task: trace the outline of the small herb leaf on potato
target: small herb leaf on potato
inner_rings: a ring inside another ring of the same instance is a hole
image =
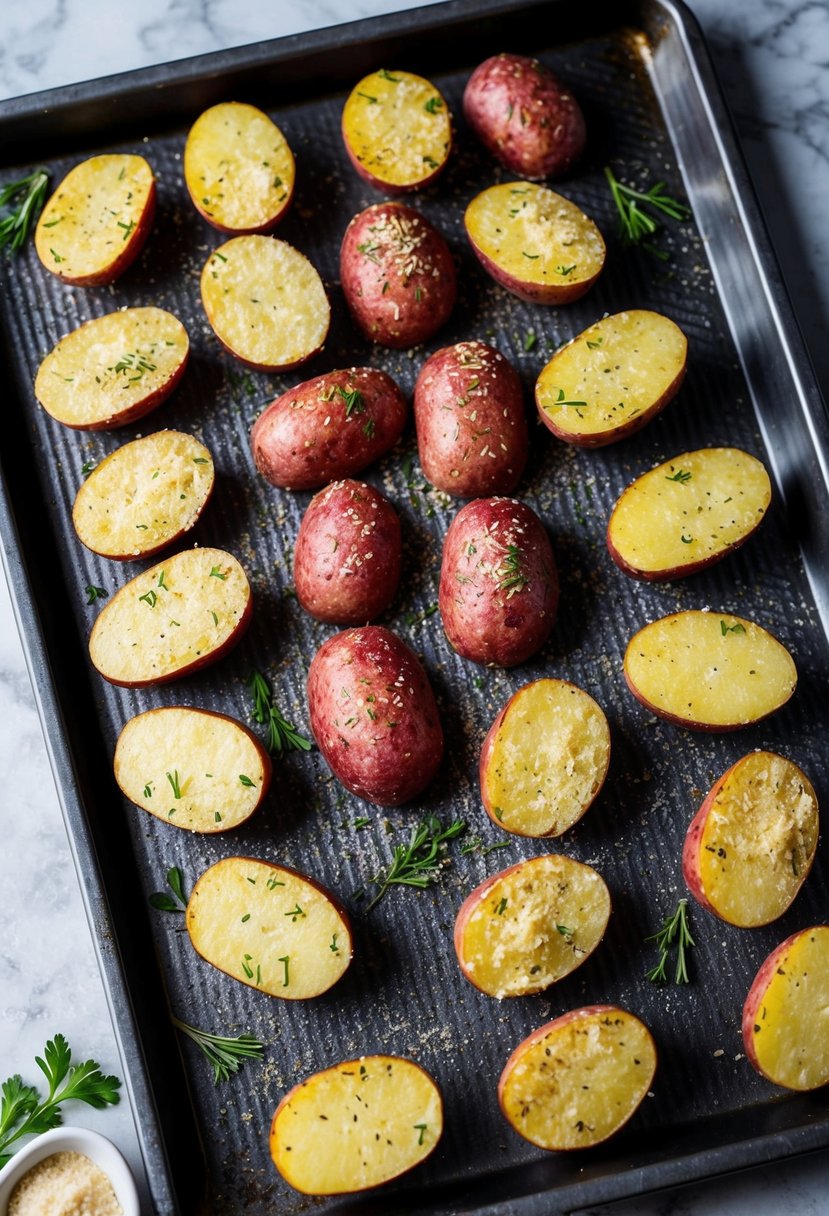
[[[420,188],[434,180],[445,166],[451,150],[452,138],[451,117],[444,98],[430,81],[406,71],[380,69],[361,80],[349,95],[342,114],[342,134],[348,156],[359,175],[371,184],[390,193],[399,193]]]

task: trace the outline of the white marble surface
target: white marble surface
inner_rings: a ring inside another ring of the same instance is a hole
[[[3,791],[4,846],[0,858],[4,931],[0,948],[0,1072],[33,1076],[33,1058],[50,1035],[61,1029],[80,1056],[94,1055],[107,1071],[119,1072],[117,1051],[5,585],[0,585],[0,787]],[[779,254],[793,302],[824,389],[829,389],[829,78],[829,5],[817,0],[691,0],[708,39]],[[278,0],[145,0],[134,8],[106,0],[31,0],[0,5],[0,98],[186,56],[409,6],[393,0]],[[803,1216],[829,1214],[829,1153],[782,1165],[601,1210],[626,1216],[774,1216],[784,1211]],[[141,1172],[130,1108],[124,1103],[115,1111],[72,1110],[71,1118],[110,1134]]]

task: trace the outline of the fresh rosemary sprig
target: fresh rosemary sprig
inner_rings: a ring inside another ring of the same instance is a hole
[[[228,1080],[231,1075],[239,1071],[245,1059],[250,1058],[262,1059],[264,1045],[254,1037],[246,1034],[235,1037],[226,1037],[215,1035],[190,1025],[172,1015],[172,1022],[179,1030],[196,1043],[212,1067],[215,1084]]]
[[[495,576],[499,578],[498,590],[504,590],[508,591],[507,600],[523,589],[529,581],[524,572],[522,565],[523,556],[518,546],[508,544],[505,554]]]
[[[686,960],[686,949],[695,946],[690,930],[687,909],[687,899],[679,899],[676,910],[672,916],[666,917],[660,930],[656,933],[645,938],[646,941],[656,941],[660,954],[659,962],[646,973],[648,979],[655,983],[663,983],[668,981],[666,968],[671,947],[676,946],[676,965],[674,977],[674,984],[689,983]]]
[[[282,715],[279,710],[273,703],[272,689],[267,679],[258,672],[252,672],[249,683],[254,699],[253,719],[259,724],[267,726],[268,736],[267,747],[272,754],[279,754],[283,751],[294,750],[311,751],[312,743],[299,733]]]
[[[0,208],[12,207],[11,213],[0,220],[0,247],[8,246],[10,252],[16,252],[23,245],[37,220],[45,201],[48,185],[48,174],[42,170],[38,170],[26,177],[10,183],[0,189]]]
[[[167,883],[175,898],[171,898],[166,892],[155,892],[150,895],[148,901],[154,909],[168,912],[179,913],[186,911],[187,900],[183,888],[183,877],[179,868],[173,867],[167,871],[166,878]]]
[[[446,842],[463,834],[467,826],[464,820],[455,820],[445,829],[437,817],[429,815],[412,829],[408,843],[395,845],[390,864],[368,880],[379,889],[367,906],[367,911],[374,907],[392,885],[404,885],[423,889],[436,881],[443,861],[446,856]]]
[[[679,202],[666,193],[664,182],[658,181],[646,191],[639,191],[618,181],[609,166],[605,166],[605,173],[619,216],[622,235],[629,244],[638,244],[664,259],[667,255],[646,242],[645,238],[655,234],[662,225],[650,212],[654,210],[677,220],[684,220],[690,217],[692,211],[684,204]]]

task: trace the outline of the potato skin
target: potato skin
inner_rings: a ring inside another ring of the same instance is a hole
[[[582,112],[576,99],[539,60],[516,54],[502,53],[488,59],[476,68],[466,86],[463,99],[464,114],[471,128],[492,155],[510,171],[532,180],[565,174],[583,150],[586,140],[586,130]]]
[[[555,559],[543,525],[531,508],[513,498],[478,499],[466,505],[453,520],[444,542],[439,591],[439,607],[446,636],[455,650],[463,657],[481,663],[510,667],[525,661],[545,644],[555,622],[559,591]]]
[[[441,349],[429,357],[419,373],[414,392],[414,408],[420,463],[426,478],[440,490],[465,498],[510,494],[520,480],[528,454],[527,427],[519,376],[507,359],[487,343],[470,341]]]
[[[406,421],[406,402],[398,385],[384,372],[370,368],[354,368],[329,372],[300,384],[273,401],[254,424],[251,433],[253,457],[259,471],[273,486],[296,490],[316,489],[334,480],[349,477],[361,471],[391,448],[400,436]]]
[[[429,784],[438,769],[443,753],[443,733],[432,689],[425,672],[414,653],[391,631],[377,625],[339,632],[325,642],[311,661],[307,686],[311,729],[324,757],[340,782],[355,795],[382,806],[396,806],[413,798]]]
[[[381,202],[368,207],[350,221],[343,238],[340,254],[340,276],[346,303],[357,326],[368,339],[384,346],[403,349],[421,343],[433,335],[447,320],[455,303],[457,288],[455,265],[445,239],[416,210],[397,202]]]
[[[298,600],[304,609],[317,619],[334,624],[354,625],[367,622],[387,610],[396,593],[402,562],[401,522],[394,508],[381,492],[363,482],[343,480],[331,484],[312,499],[300,524],[294,551],[294,582]]]

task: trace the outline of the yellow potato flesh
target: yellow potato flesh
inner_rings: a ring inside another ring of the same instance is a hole
[[[128,414],[149,397],[161,391],[179,370],[189,351],[189,339],[183,326],[170,312],[154,307],[129,308],[91,320],[63,338],[44,359],[37,373],[34,389],[37,400],[50,415],[65,425],[82,428],[106,425],[111,419],[116,425],[119,415]]]
[[[819,825],[817,800],[813,787],[799,767],[784,758],[768,752],[755,752],[746,757],[727,775],[708,812],[699,847],[699,874],[705,896],[721,918],[742,928],[764,925],[782,914],[790,904],[809,869],[817,846]]]
[[[330,988],[348,968],[352,950],[348,927],[337,907],[319,887],[292,871],[249,858],[231,857],[218,862],[203,874],[194,887],[187,906],[186,922],[193,946],[204,959],[235,979],[269,994],[287,999],[303,999],[316,996]]]
[[[466,209],[465,226],[474,245],[512,279],[535,286],[568,288],[591,279],[602,269],[605,253],[605,245],[598,228],[575,204],[545,187],[524,180],[492,186],[475,197]]]
[[[79,489],[73,509],[73,522],[79,538],[86,547],[104,556],[125,558],[151,552],[178,537],[196,522],[213,486],[214,466],[209,450],[192,436],[176,431],[161,431],[136,440],[116,450],[97,467]]]
[[[370,176],[393,186],[412,187],[430,178],[445,161],[451,144],[451,124],[448,109],[440,93],[428,80],[406,71],[376,72],[364,78],[349,95],[344,108],[342,121],[344,137],[353,154]]]
[[[282,132],[262,111],[248,104],[229,102],[211,107],[200,116],[191,129],[185,146],[184,169],[186,185],[197,207],[209,220],[224,229],[242,231],[264,227],[278,218],[290,200],[293,189],[295,173],[294,157]]]
[[[460,947],[463,970],[477,987],[498,999],[541,991],[570,973],[596,948],[604,933],[610,913],[610,896],[602,877],[590,867],[562,856],[550,855],[527,860],[497,879],[471,911],[464,925]]]
[[[41,262],[49,269],[68,279],[98,275],[117,261],[143,217],[154,181],[152,170],[144,157],[125,154],[109,154],[92,157],[70,171],[47,202],[40,216],[35,233],[35,247]]]
[[[260,801],[265,773],[261,753],[249,735],[235,722],[198,710],[181,707],[169,707],[149,711],[129,720],[123,729],[116,746],[114,761],[115,777],[123,793],[138,806],[174,826],[198,832],[222,832],[246,820]]]
[[[505,1115],[515,1129],[533,1143],[545,1149],[564,1150],[595,1145],[616,1132],[633,1113],[648,1091],[656,1066],[655,1048],[649,1031],[636,1017],[622,1010],[613,1008],[594,1012],[580,1011],[571,1021],[562,1020],[518,1055],[502,1078],[501,1102]]]
[[[376,1186],[411,1169],[430,1154],[441,1135],[443,1121],[441,1096],[433,1079],[423,1070],[406,1059],[383,1056],[368,1056],[348,1061],[314,1075],[290,1093],[277,1112],[271,1129],[270,1150],[278,1170],[291,1185],[304,1193],[321,1195],[353,1192]]]
[[[210,323],[220,341],[240,359],[255,366],[276,370],[290,367],[308,358],[321,347],[328,331],[330,307],[320,276],[305,256],[286,242],[267,236],[237,236],[214,251],[205,266],[201,278],[202,300]]]
[[[559,431],[578,436],[604,435],[631,423],[661,400],[684,368],[687,349],[686,337],[675,323],[657,313],[643,310],[635,310],[606,317],[586,330],[555,355],[541,372],[536,385],[536,399],[539,407]]]
[[[755,1011],[752,1042],[760,1069],[774,1083],[796,1090],[810,1090],[829,1083],[829,927],[818,926],[802,933],[776,961],[775,969]]]
[[[603,782],[609,762],[610,736],[605,714],[589,695],[566,681],[543,678],[516,692],[496,733],[483,776],[484,797],[500,824],[507,830],[530,836],[558,836],[579,819]]]
[[[250,589],[246,575],[236,559],[224,551],[206,548],[183,551],[133,578],[102,608],[93,628],[89,643],[92,662],[104,677],[127,685],[151,683],[170,678],[226,645],[237,630],[249,603]]]
[[[627,678],[642,700],[657,713],[687,725],[713,729],[738,727],[761,719],[784,704],[794,692],[798,673],[787,649],[760,626],[738,617],[714,612],[690,611],[669,616],[644,627],[632,638],[626,650],[624,667]]]
[[[761,461],[736,448],[716,448],[684,453],[642,475],[626,489],[615,506],[608,525],[608,540],[625,565],[644,574],[682,573],[684,567],[704,565],[740,543],[759,525],[772,497],[769,477]]]

